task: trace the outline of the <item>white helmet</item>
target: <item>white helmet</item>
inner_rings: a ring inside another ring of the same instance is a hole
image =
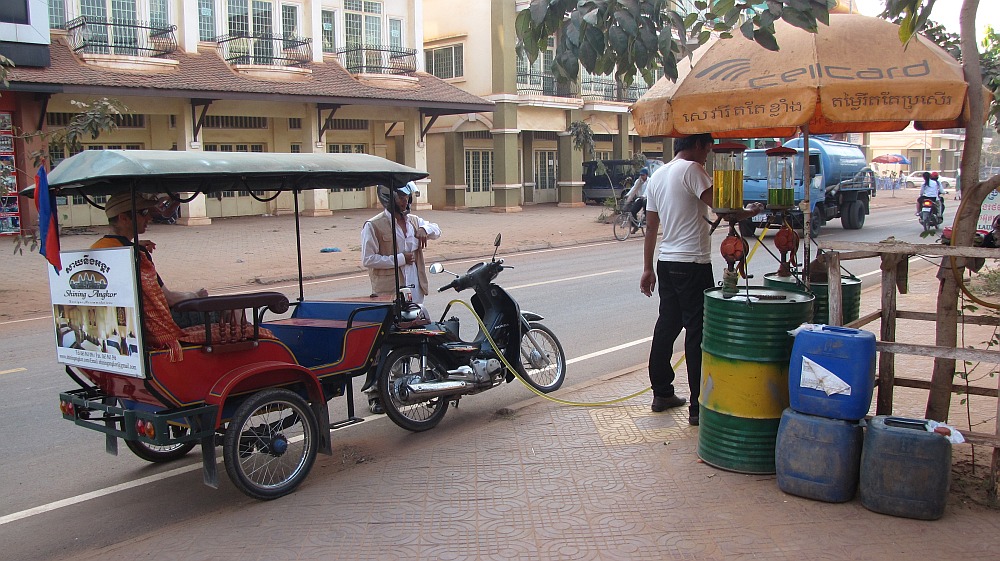
[[[409,210],[409,206],[412,202],[413,195],[420,196],[415,184],[412,181],[395,189],[396,192],[404,194],[408,196],[408,201],[406,211],[407,213]],[[384,185],[378,185],[378,198],[385,209],[389,210],[391,207],[393,197],[391,196],[389,187]]]

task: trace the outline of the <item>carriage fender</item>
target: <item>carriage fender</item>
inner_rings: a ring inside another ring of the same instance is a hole
[[[222,376],[211,389],[205,401],[209,404],[218,405],[219,415],[216,421],[217,426],[222,422],[222,416],[223,406],[233,390],[244,382],[258,377],[263,378],[268,375],[283,374],[291,374],[299,382],[303,383],[307,390],[310,402],[316,410],[316,404],[322,404],[321,409],[326,410],[326,406],[320,382],[309,370],[299,365],[276,361],[264,361],[238,367],[231,370]],[[259,389],[267,388],[269,384],[261,383]]]

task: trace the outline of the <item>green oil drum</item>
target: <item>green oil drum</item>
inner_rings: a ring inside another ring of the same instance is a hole
[[[698,454],[703,461],[716,467],[737,472],[758,474],[775,473],[775,443],[782,413],[789,404],[788,373],[794,338],[787,332],[812,319],[815,296],[806,292],[765,287],[741,288],[736,296],[725,295],[720,287],[704,291],[705,307]]]
[[[843,315],[843,324],[845,325],[859,318],[860,314],[861,295],[862,281],[856,277],[844,275],[841,280]],[[813,322],[819,324],[829,324],[829,283],[810,282],[810,290],[816,297]],[[790,276],[780,276],[774,273],[764,275],[764,287],[797,290],[805,290],[804,285],[799,282],[797,278]]]

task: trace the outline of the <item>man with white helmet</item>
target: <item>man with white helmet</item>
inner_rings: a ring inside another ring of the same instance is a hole
[[[428,281],[423,252],[428,240],[440,238],[441,230],[437,224],[424,220],[410,212],[413,194],[419,195],[413,181],[395,189],[384,186],[378,186],[378,196],[385,210],[365,222],[361,233],[362,265],[368,269],[372,287],[372,296],[395,296],[397,277],[399,288],[408,288],[412,301],[417,304],[422,303],[428,291]],[[370,409],[374,413],[381,413],[382,409],[373,386],[368,392]],[[394,255],[393,232],[396,240]]]
[[[362,231],[362,263],[369,271],[373,295],[394,295],[396,288],[395,272],[399,279],[399,286],[412,288],[412,302],[421,303],[428,290],[428,284],[423,252],[428,240],[440,238],[441,230],[437,224],[424,220],[409,211],[413,194],[419,194],[413,181],[403,186],[393,190],[383,186],[379,186],[379,198],[385,208],[383,212],[365,222]],[[396,254],[394,256],[392,218],[395,218]],[[390,215],[390,209],[392,204],[396,204]]]

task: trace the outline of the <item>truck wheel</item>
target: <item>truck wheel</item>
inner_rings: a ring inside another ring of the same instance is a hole
[[[756,225],[752,220],[748,218],[743,220],[739,222],[739,228],[740,234],[744,237],[755,237]]]
[[[856,230],[862,228],[865,220],[865,208],[863,202],[855,200],[845,203],[841,217],[843,228],[849,230]]]
[[[810,224],[810,237],[815,238],[820,235],[820,230],[824,222],[823,220],[813,215]]]

